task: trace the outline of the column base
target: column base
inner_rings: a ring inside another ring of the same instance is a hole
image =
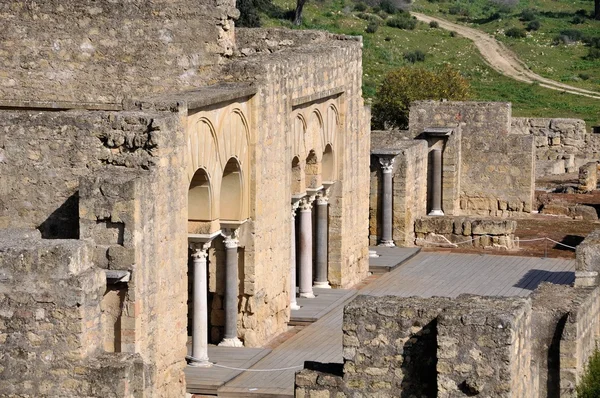
[[[378,246],[389,247],[395,247],[395,244],[393,240],[382,240],[379,244]]]
[[[309,292],[303,293],[301,292],[299,295],[300,297],[305,298],[315,298],[315,296],[313,292]]]
[[[314,288],[331,289],[331,287],[328,281],[322,282],[315,281],[313,285],[313,289]]]
[[[189,361],[188,366],[196,367],[200,367],[205,368],[212,367],[213,363],[212,363],[207,360],[200,361],[198,360],[190,360],[190,363]]]
[[[225,347],[243,347],[243,343],[239,340],[240,339],[236,337],[234,338],[224,338],[218,345],[218,346]]]
[[[444,216],[444,212],[441,210],[431,210],[430,213],[427,214],[430,216]]]
[[[376,258],[380,257],[376,252],[375,250],[369,250],[369,258]]]
[[[293,310],[298,310],[302,307],[300,306],[296,303],[291,303],[290,305],[290,309]]]

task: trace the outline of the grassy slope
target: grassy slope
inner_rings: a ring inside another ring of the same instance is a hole
[[[384,75],[390,70],[402,66],[409,65],[403,58],[405,52],[419,49],[427,54],[425,62],[416,65],[432,68],[449,62],[470,80],[474,92],[473,99],[495,101],[509,101],[513,103],[513,116],[562,117],[573,117],[586,119],[589,125],[600,125],[600,100],[596,100],[557,92],[537,86],[516,82],[498,74],[485,64],[474,46],[469,40],[459,37],[451,37],[449,32],[439,29],[433,29],[421,22],[414,31],[407,31],[385,26],[383,22],[375,34],[364,33],[368,22],[357,17],[357,12],[352,11],[353,3],[348,0],[329,0],[315,1],[311,0],[305,6],[303,28],[327,30],[331,32],[363,36],[364,43],[363,54],[363,90],[366,97],[371,98],[375,96],[376,89]],[[292,26],[289,21],[263,16],[263,26]],[[275,4],[285,10],[293,9],[296,0],[274,0]]]

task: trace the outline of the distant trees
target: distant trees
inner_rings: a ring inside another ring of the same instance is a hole
[[[419,100],[439,100],[443,99],[454,100],[466,100],[470,94],[470,86],[467,80],[457,71],[447,64],[439,71],[430,71],[425,69],[405,67],[393,71],[385,76],[377,92],[372,110],[372,125],[373,129],[393,128],[406,129],[408,125],[409,106],[412,101]]]

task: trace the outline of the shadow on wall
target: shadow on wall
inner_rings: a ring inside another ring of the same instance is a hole
[[[49,215],[47,219],[40,224],[37,229],[39,230],[43,239],[79,239],[79,190],[72,195],[61,205]]]
[[[438,397],[437,374],[437,318],[423,326],[418,320],[412,326],[422,328],[410,337],[404,344],[402,353],[403,361],[401,367],[404,378],[404,383],[409,382],[410,386],[403,385],[400,398],[410,398],[415,396],[434,397]],[[420,360],[413,360],[418,357]]]
[[[566,271],[554,272],[545,270],[533,269],[527,272],[514,286],[515,287],[533,291],[543,282],[549,282],[560,285],[569,285],[573,283],[575,279],[575,273]]]

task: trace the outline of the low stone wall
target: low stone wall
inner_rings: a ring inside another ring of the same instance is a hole
[[[359,296],[346,306],[344,313],[343,371],[338,370],[341,365],[329,364],[323,365],[312,363],[296,375],[296,397],[396,396],[457,397],[479,396],[544,398],[573,397],[574,389],[594,348],[600,325],[600,288],[581,288],[543,283],[527,298],[462,295],[455,299],[438,298],[415,298]]]
[[[514,235],[517,223],[513,220],[485,219],[481,219],[465,217],[432,217],[421,218],[416,220],[414,229],[416,238],[415,243],[417,246],[448,247],[455,247],[457,243],[460,243],[460,247],[473,247],[489,249],[498,249],[511,250],[518,249],[518,241]]]

